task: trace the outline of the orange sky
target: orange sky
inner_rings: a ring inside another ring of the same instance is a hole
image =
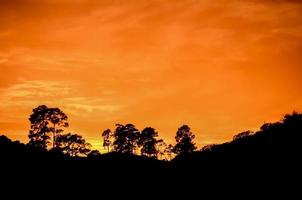
[[[255,130],[265,121],[275,121],[281,119],[282,115],[293,110],[301,110],[302,106],[301,78],[302,72],[302,1],[294,0],[126,0],[0,0],[0,132],[12,138],[26,142],[29,127],[28,118],[33,108],[41,104],[60,107],[70,118],[70,131],[83,135],[98,149],[101,145],[100,133],[106,128],[114,129],[116,123],[135,123],[139,129],[149,126],[155,127],[166,141],[172,142],[177,128],[186,122],[197,136],[198,147],[210,143],[218,143],[231,139],[234,134],[250,129]]]

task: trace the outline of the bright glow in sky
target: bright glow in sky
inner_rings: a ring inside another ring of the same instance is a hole
[[[302,108],[301,76],[302,72],[302,1],[294,0],[126,0],[0,0],[0,132],[12,138],[26,142],[29,126],[28,118],[33,108],[41,104],[45,104],[61,108],[69,117],[70,127],[68,131],[81,134],[96,147],[101,147],[101,132],[107,128],[114,129],[116,123],[134,123],[140,129],[149,126],[155,127],[166,141],[173,142],[177,128],[184,124],[188,124],[196,135],[199,147],[209,143],[218,143],[231,139],[234,134],[250,129],[254,130],[264,122],[279,120],[285,113]]]

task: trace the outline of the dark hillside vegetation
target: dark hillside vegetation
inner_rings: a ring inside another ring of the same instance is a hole
[[[138,182],[146,184],[153,181],[164,184],[170,182],[175,185],[175,180],[181,180],[192,181],[200,180],[199,184],[229,184],[230,180],[240,183],[250,184],[255,180],[258,185],[265,184],[290,184],[294,181],[299,181],[301,173],[301,157],[302,114],[294,113],[290,115],[286,115],[282,121],[274,123],[264,124],[258,132],[254,133],[250,132],[246,132],[236,135],[232,141],[223,144],[206,146],[200,151],[189,152],[181,154],[171,161],[162,161],[152,157],[135,155],[132,153],[113,152],[104,154],[93,153],[86,157],[75,157],[65,154],[60,151],[48,150],[11,140],[5,136],[0,136],[0,150],[1,168],[4,173],[2,177],[8,174],[12,176],[28,178],[35,180],[41,180],[41,177],[50,180],[53,178],[65,179],[70,181],[96,179],[97,180],[103,180],[99,184],[111,184],[119,179],[122,183],[129,182]],[[284,178],[288,182],[281,182]]]

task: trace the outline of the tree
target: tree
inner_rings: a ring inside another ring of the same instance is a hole
[[[101,155],[100,151],[96,150],[92,150],[87,156],[89,158],[95,158],[101,156]]]
[[[195,136],[191,131],[190,127],[187,125],[182,125],[178,130],[175,137],[176,141],[176,145],[174,147],[173,152],[179,155],[180,154],[184,154],[191,153],[197,149],[196,145],[193,141],[195,138]]]
[[[128,153],[133,154],[137,147],[137,145],[139,137],[139,132],[135,127],[133,124],[129,124],[125,125],[117,124],[116,127],[116,129],[113,135],[113,136],[115,140],[113,143],[113,145],[114,151],[122,153]]]
[[[109,154],[110,151],[110,147],[112,146],[112,142],[111,139],[113,136],[113,135],[110,129],[105,130],[102,134],[103,140],[103,147],[107,149]]]
[[[159,158],[160,160],[164,160],[163,159],[165,155],[165,150],[167,146],[167,145],[165,141],[161,139],[162,140],[158,140],[156,144],[157,154],[157,158]]]
[[[57,143],[56,141],[56,137],[64,131],[63,128],[65,128],[69,126],[68,122],[68,118],[67,115],[58,108],[50,108],[48,112],[48,119],[50,123],[51,128],[50,129],[50,130],[53,134],[53,148],[56,148]]]
[[[200,151],[203,152],[210,152],[214,150],[218,145],[214,144],[210,144],[208,145],[204,145],[206,146],[202,147]]]
[[[139,138],[138,144],[140,148],[141,146],[141,155],[147,156],[150,157],[157,157],[158,151],[156,147],[156,144],[160,141],[155,138],[158,137],[158,133],[156,132],[154,128],[148,127],[142,131],[142,132]]]
[[[49,138],[48,134],[50,131],[48,117],[49,108],[44,105],[42,105],[38,107],[34,109],[33,108],[33,113],[31,115],[29,119],[31,124],[31,129],[28,136],[29,138],[29,145],[44,148],[42,149],[47,149],[47,145],[49,144],[50,136]]]
[[[87,155],[89,154],[91,150],[90,149],[91,145],[85,141],[85,140],[82,136],[75,134],[67,133],[69,134],[59,135],[57,136],[56,141],[57,145],[56,146],[56,150],[58,150],[69,156],[74,157],[82,155]]]
[[[49,143],[50,138],[49,134],[52,133],[53,143],[53,148],[57,147],[56,146],[56,137],[63,132],[63,128],[68,127],[69,125],[67,121],[68,121],[68,119],[67,115],[58,108],[49,108],[45,105],[41,105],[34,109],[29,119],[31,124],[31,129],[28,136],[30,140],[29,143],[30,145],[42,147],[44,149],[46,149]]]
[[[173,157],[173,152],[174,146],[171,144],[170,144],[165,148],[164,153],[167,157],[169,161],[171,161]]]
[[[282,120],[283,124],[285,124],[287,126],[292,127],[301,128],[301,126],[297,126],[297,125],[301,125],[302,123],[302,113],[300,113],[295,111],[291,114],[286,114]]]
[[[241,133],[240,133],[236,135],[233,137],[233,141],[237,141],[241,139],[245,138],[252,135],[254,133],[251,131],[246,131]]]

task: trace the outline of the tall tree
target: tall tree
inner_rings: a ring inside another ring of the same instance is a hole
[[[129,153],[133,154],[137,147],[137,145],[140,133],[133,124],[128,124],[124,125],[118,124],[116,125],[116,129],[113,135],[113,136],[115,140],[113,143],[113,145],[114,151],[122,153]]]
[[[57,143],[56,141],[56,137],[62,133],[64,131],[63,128],[65,128],[69,126],[68,122],[68,118],[66,114],[58,108],[49,108],[48,117],[48,119],[50,123],[50,131],[52,132],[53,136],[53,148],[56,148]]]
[[[91,145],[85,141],[85,140],[82,136],[75,134],[67,133],[69,134],[58,135],[56,139],[57,144],[56,149],[62,152],[67,155],[74,157],[82,155],[87,155],[89,154],[91,150],[90,149]]]
[[[47,145],[49,144],[50,136],[49,138],[48,134],[50,131],[49,127],[48,114],[49,109],[46,105],[42,105],[38,107],[34,109],[33,108],[33,113],[31,115],[29,119],[31,124],[31,129],[28,136],[29,138],[29,145],[30,145],[43,148],[43,149],[47,149]]]
[[[30,145],[39,146],[45,149],[46,149],[48,144],[50,143],[49,141],[51,137],[48,135],[52,133],[53,143],[53,148],[57,147],[56,146],[56,137],[57,135],[62,133],[63,132],[63,128],[68,127],[68,121],[67,123],[68,117],[58,108],[50,108],[45,105],[41,105],[34,109],[29,119],[31,124],[31,129],[28,136],[30,140],[29,143]]]
[[[142,132],[139,138],[138,144],[141,149],[141,155],[147,156],[150,157],[157,157],[158,151],[158,149],[156,148],[156,144],[160,141],[158,139],[157,141],[158,134],[155,130],[154,128],[148,127],[142,131]]]
[[[108,153],[110,152],[110,147],[112,146],[112,142],[111,139],[113,136],[113,135],[110,129],[105,130],[102,134],[103,140],[103,147],[107,149]]]
[[[175,137],[176,141],[176,145],[174,147],[173,152],[179,155],[180,154],[184,154],[191,153],[197,149],[196,145],[194,142],[195,136],[191,131],[190,127],[187,125],[182,125],[178,130]]]

